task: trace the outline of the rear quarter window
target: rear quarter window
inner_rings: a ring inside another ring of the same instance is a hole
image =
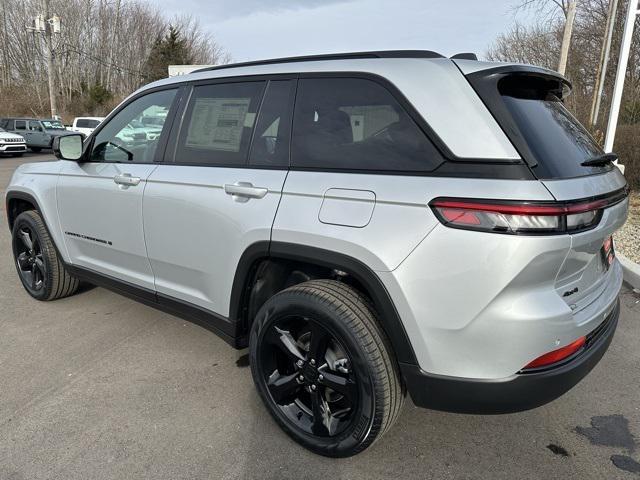
[[[292,166],[317,169],[372,171],[428,172],[433,170],[442,163],[442,156],[425,134],[389,91],[382,85],[372,80],[361,78],[312,78],[299,80],[294,119],[294,127],[292,143]]]

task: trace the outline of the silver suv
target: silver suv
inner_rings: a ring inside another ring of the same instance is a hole
[[[236,348],[248,348],[256,389],[276,422],[301,445],[326,456],[349,456],[364,450],[390,428],[398,416],[407,390],[417,406],[457,412],[500,413],[535,408],[560,396],[583,378],[604,355],[616,328],[622,275],[611,236],[627,219],[627,182],[611,160],[562,104],[571,85],[555,72],[530,66],[479,62],[466,56],[449,58],[426,51],[386,51],[283,59],[215,67],[149,84],[125,100],[83,144],[79,135],[57,138],[53,147],[60,161],[22,165],[14,174],[6,199],[17,272],[28,293],[38,300],[51,300],[75,293],[80,281],[101,285],[205,326]],[[159,135],[129,135],[131,123],[157,125]]]

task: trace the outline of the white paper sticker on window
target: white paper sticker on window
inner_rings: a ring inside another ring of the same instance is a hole
[[[187,135],[186,146],[192,148],[239,152],[244,126],[252,126],[255,113],[248,114],[251,98],[197,98],[195,102]]]

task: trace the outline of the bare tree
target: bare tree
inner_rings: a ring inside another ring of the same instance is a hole
[[[629,0],[620,0],[612,36],[610,60],[605,71],[601,108],[602,112],[594,126],[589,121],[593,96],[597,88],[598,68],[601,58],[602,45],[606,38],[607,17],[609,13],[609,0],[581,0],[576,16],[567,66],[566,75],[572,84],[572,92],[565,100],[565,104],[582,123],[590,126],[596,138],[601,141],[610,105],[615,71],[617,66],[626,9]],[[549,18],[549,10],[533,10],[538,19],[536,23],[524,26],[516,23],[498,37],[485,53],[489,60],[528,63],[554,69],[557,64],[564,27],[564,17],[558,13],[567,2],[533,0],[529,2],[519,2],[515,8],[539,8],[543,3],[548,8],[556,8],[556,16]],[[635,29],[626,76],[618,134],[614,148],[627,166],[626,176],[631,183],[640,186],[640,160],[636,146],[640,130],[640,29]]]
[[[188,40],[188,47],[197,63],[214,64],[228,62],[229,57],[224,48],[216,42],[211,34],[203,30],[194,17],[182,16],[172,19],[165,18],[159,8],[141,0],[50,0],[50,11],[62,18],[62,32],[54,36],[53,45],[55,60],[54,82],[57,87],[55,95],[63,115],[92,114],[106,113],[120,99],[148,81],[144,66],[156,38],[165,34],[170,23],[175,23]],[[24,27],[41,11],[41,0],[0,0],[0,99],[0,115],[15,114],[41,115],[47,113],[48,95],[42,43]]]

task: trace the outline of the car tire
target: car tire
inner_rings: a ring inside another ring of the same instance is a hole
[[[42,149],[41,147],[29,147],[31,151],[35,153],[39,153]]]
[[[80,281],[68,272],[53,243],[41,216],[37,211],[32,210],[21,213],[15,220],[12,231],[12,246],[16,268],[21,281],[26,291],[34,298],[41,301],[49,301],[69,296],[76,292],[79,286]]]
[[[272,416],[286,433],[305,448],[322,455],[332,457],[348,457],[363,451],[389,430],[399,415],[405,396],[398,369],[385,335],[376,319],[376,314],[369,300],[355,289],[344,283],[331,280],[312,280],[288,288],[271,297],[259,310],[250,332],[250,363],[253,378],[260,396]]]

